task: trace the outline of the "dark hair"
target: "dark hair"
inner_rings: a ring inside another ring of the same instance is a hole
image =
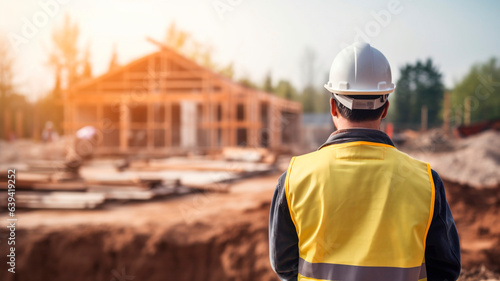
[[[379,108],[374,110],[366,110],[356,109],[352,110],[348,108],[339,102],[334,99],[332,94],[332,97],[335,103],[337,110],[343,117],[352,122],[356,122],[371,121],[376,120],[381,117],[383,111],[386,106],[386,104]],[[348,97],[357,99],[361,99],[365,100],[381,98],[383,96],[375,95],[377,96],[371,95],[348,95]]]

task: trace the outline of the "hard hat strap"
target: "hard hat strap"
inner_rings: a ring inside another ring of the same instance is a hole
[[[332,97],[343,105],[352,110],[354,109],[369,110],[373,110],[377,109],[381,107],[386,103],[388,98],[388,94],[381,96],[383,97],[378,97],[375,99],[366,99],[368,100],[360,99],[356,99],[348,97],[348,96],[332,93]]]

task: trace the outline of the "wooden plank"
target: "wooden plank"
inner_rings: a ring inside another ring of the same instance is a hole
[[[51,182],[51,174],[37,173],[23,172],[19,172],[16,176],[16,181],[15,183],[16,187],[19,186],[29,185],[30,184],[40,182]],[[7,175],[6,173],[2,173],[1,178],[6,179],[7,179]],[[0,185],[1,188],[4,185]]]
[[[177,79],[180,78],[201,78],[205,72],[201,71],[190,70],[184,71],[178,71],[166,70],[169,68],[165,67],[165,71],[162,71],[162,73],[160,73],[159,78]],[[135,71],[137,72],[130,72],[129,77],[132,80],[139,79],[143,79],[144,77],[144,72],[139,72]]]
[[[88,191],[94,193],[99,193],[104,195],[105,199],[112,199],[125,200],[123,199],[132,200],[130,199],[139,200],[147,200],[152,199],[155,195],[155,193],[149,189],[139,188],[136,186],[123,186],[115,187],[104,185],[92,185],[88,187]]]
[[[167,91],[170,89],[182,89],[180,88],[191,89],[196,88],[203,89],[203,81],[197,77],[192,77],[195,79],[188,80],[184,80],[166,79],[165,83],[159,85],[158,89],[162,91]],[[102,84],[101,91],[115,90],[116,91],[125,91],[131,88],[134,89],[144,89],[145,83],[149,83],[148,74],[144,73],[141,80],[131,80],[128,84],[130,85],[124,85],[123,82],[105,82]],[[148,86],[149,92],[153,92]]]
[[[49,183],[35,183],[31,184],[31,189],[34,190],[57,191],[85,191],[87,190],[87,186],[84,182],[80,182],[76,181],[75,182],[71,182]]]
[[[28,191],[24,191],[20,192],[16,192],[16,208],[37,208],[60,209],[92,209],[104,203],[105,198],[104,194],[83,192],[50,192]],[[3,192],[0,196],[0,206],[7,206],[7,194]]]
[[[145,189],[150,188],[154,186],[160,185],[163,181],[160,179],[150,180],[137,178],[135,179],[124,179],[122,180],[118,178],[114,179],[110,179],[108,180],[100,179],[85,179],[85,184],[89,186],[101,185],[104,186],[113,186],[117,187],[122,186],[134,186],[136,187]]]
[[[130,91],[104,91],[96,92],[82,92],[81,96],[72,98],[71,101],[80,105],[91,105],[95,104],[95,100],[98,99],[104,104],[114,105],[118,102],[116,101],[125,99],[134,100],[133,95]],[[145,97],[143,102],[158,102],[173,101],[192,100],[201,102],[204,101],[204,93],[200,91],[193,92],[190,89],[185,91],[173,90],[165,91],[161,91],[157,94]],[[214,101],[222,101],[227,102],[227,95],[220,93],[214,93],[213,96]]]
[[[66,169],[66,166],[64,160],[28,160],[26,163],[28,168],[30,172],[45,171],[54,172],[58,171],[62,171]]]

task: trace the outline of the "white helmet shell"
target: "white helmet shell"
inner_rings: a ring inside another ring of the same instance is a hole
[[[391,69],[388,61],[384,55],[378,50],[372,47],[367,43],[354,43],[341,51],[335,58],[332,64],[328,83],[324,85],[327,90],[338,95],[385,95],[394,91],[395,86],[392,82]]]

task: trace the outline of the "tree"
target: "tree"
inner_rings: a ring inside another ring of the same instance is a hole
[[[316,95],[316,90],[311,86],[306,86],[303,90],[301,94],[301,100],[303,108],[304,113],[315,113],[317,112],[316,107],[316,102],[315,102],[317,94]]]
[[[176,27],[175,22],[172,22],[169,26],[167,30],[167,33],[165,39],[165,44],[169,47],[177,51],[184,52],[188,42],[189,41],[191,40],[190,34],[186,32],[181,30]]]
[[[21,133],[25,136],[29,136],[32,131],[32,125],[30,121],[33,119],[33,105],[27,101],[25,96],[18,93],[16,87],[14,80],[15,76],[14,66],[15,68],[15,58],[5,37],[0,33],[0,129],[0,138],[4,139],[9,137],[4,130],[5,114],[9,114],[10,120],[9,125],[13,132],[16,124],[17,113],[20,112],[23,117],[22,125],[23,129]]]
[[[328,112],[329,104],[328,99],[329,101],[328,95],[325,96],[323,89],[320,90],[318,84],[316,83],[318,75],[318,67],[316,62],[317,56],[314,50],[310,48],[306,48],[301,58],[300,63],[300,67],[304,81],[305,86],[302,91],[300,97],[301,102],[305,113],[323,113]]]
[[[264,80],[262,88],[262,90],[269,93],[273,93],[275,90],[273,85],[271,72],[268,72],[265,77]]]
[[[285,80],[280,80],[277,85],[274,89],[275,94],[280,97],[290,100],[294,100],[297,101],[298,99],[298,94],[296,89],[289,81]]]
[[[0,102],[1,112],[4,112],[6,98],[13,90],[13,77],[14,57],[8,46],[7,41],[2,35],[0,38]]]
[[[90,62],[90,56],[89,45],[83,53],[78,46],[80,32],[78,24],[72,20],[68,14],[66,14],[63,24],[52,31],[52,42],[53,46],[49,54],[49,58],[48,65],[54,70],[55,82],[53,90],[45,97],[37,103],[42,118],[41,122],[52,121],[56,129],[61,129],[61,125],[63,120],[63,109],[61,104],[63,88],[70,88],[81,80],[90,78],[92,74],[92,68]]]
[[[211,45],[202,43],[196,40],[187,32],[180,29],[172,21],[167,30],[164,42],[168,47],[185,56],[194,61],[202,66],[207,68],[224,76],[232,79],[234,75],[234,64],[231,62],[225,66],[221,66],[212,60],[214,49]],[[252,87],[256,86],[252,82]],[[247,83],[247,87],[251,85]]]
[[[4,120],[4,112],[9,106],[7,102],[9,97],[13,91],[13,74],[14,58],[12,53],[9,48],[7,41],[3,35],[0,38],[0,119],[1,123],[0,124],[1,128],[3,128]],[[5,133],[3,129],[0,132],[0,138],[6,138]]]
[[[116,45],[113,45],[113,48],[111,58],[109,64],[108,71],[112,71],[113,70],[119,66],[118,59],[118,57]]]
[[[391,119],[399,126],[409,126],[417,128],[421,118],[421,107],[426,106],[428,110],[428,122],[431,126],[439,123],[441,119],[440,112],[441,112],[444,90],[444,86],[442,82],[442,75],[435,66],[430,58],[426,62],[417,61],[415,65],[408,64],[400,69],[400,77],[396,86],[396,91],[393,97],[393,106],[394,104],[393,114]]]
[[[472,66],[468,74],[459,82],[454,87],[451,95],[452,111],[452,116],[461,116],[464,109],[464,104],[468,98],[471,109],[471,121],[474,122],[492,119],[500,118],[500,67],[497,63],[496,57],[489,60]],[[455,124],[459,124],[461,120],[455,120]]]
[[[238,83],[245,87],[252,89],[256,89],[260,88],[246,75],[242,77],[238,80]]]
[[[79,62],[78,57],[80,52],[78,48],[79,28],[77,23],[72,21],[69,15],[66,14],[63,25],[55,29],[52,34],[52,39],[53,47],[49,57],[49,65],[53,67],[56,72],[56,77],[62,73],[64,74],[64,83],[68,88],[77,82],[78,76]]]
[[[90,48],[88,44],[86,48],[87,49],[85,49],[81,66],[82,68],[81,74],[78,80],[78,81],[82,80],[86,80],[92,78],[92,68],[90,60]]]
[[[173,21],[168,27],[166,37],[164,42],[167,46],[176,51],[182,54],[203,66],[213,70],[215,70],[216,66],[212,60],[213,47],[206,44],[203,44],[195,40],[189,33],[178,28]]]
[[[228,79],[233,79],[234,75],[234,67],[232,62],[221,68],[220,68],[218,72],[225,77],[230,78]]]

